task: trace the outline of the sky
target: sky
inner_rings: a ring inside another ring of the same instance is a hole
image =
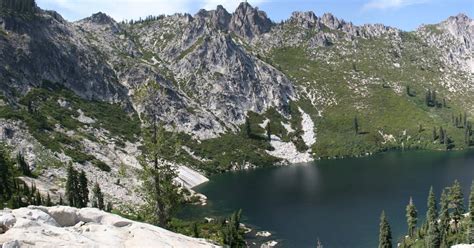
[[[463,13],[474,19],[474,0],[247,0],[250,4],[264,10],[273,21],[277,22],[290,18],[292,11],[313,11],[317,16],[321,16],[325,13],[332,13],[337,17],[358,25],[369,23],[381,23],[408,31],[414,30],[422,24],[432,24],[441,22],[451,16]],[[36,0],[40,8],[58,11],[63,17],[70,21],[82,19],[100,11],[108,14],[118,21],[136,19],[150,15],[185,13],[195,14],[199,9],[215,9],[217,5],[223,5],[229,12],[233,12],[242,0]]]

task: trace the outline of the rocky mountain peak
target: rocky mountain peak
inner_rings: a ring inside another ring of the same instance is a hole
[[[238,7],[232,16],[230,24],[230,30],[233,31],[240,36],[250,39],[254,38],[256,36],[270,31],[271,27],[273,26],[273,22],[268,18],[265,12],[261,11],[247,3],[243,1]]]
[[[462,13],[455,16],[451,16],[445,21],[441,23],[439,27],[447,31],[458,40],[462,43],[466,45],[466,48],[470,49],[472,47],[472,41],[474,38],[474,21],[465,14]]]
[[[311,11],[303,12],[296,11],[292,13],[290,20],[290,21],[305,28],[311,28],[315,27],[318,23],[318,18],[315,14],[315,13]]]
[[[330,13],[326,13],[321,17],[321,21],[324,25],[333,30],[342,28],[342,27],[345,23],[345,21],[341,20],[340,20]]]
[[[91,17],[87,18],[86,19],[94,23],[99,24],[106,25],[110,24],[114,24],[116,23],[114,19],[106,14],[101,12],[100,12],[93,14]]]
[[[218,5],[216,10],[212,13],[211,18],[211,22],[213,23],[219,28],[223,29],[227,29],[231,20],[232,17],[222,5]]]

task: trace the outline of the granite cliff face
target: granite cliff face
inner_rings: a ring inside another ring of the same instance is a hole
[[[304,46],[311,48],[325,47],[345,41],[355,42],[359,39],[375,39],[386,35],[395,39],[400,36],[400,30],[380,25],[356,26],[327,13],[318,18],[313,12],[295,12],[286,22],[275,24],[261,11],[243,2],[231,15],[221,6],[211,11],[202,10],[194,16],[186,15],[163,16],[153,21],[146,21],[132,25],[118,23],[105,14],[99,13],[78,22],[70,23],[54,12],[40,10],[33,19],[5,15],[1,19],[3,33],[0,42],[2,58],[2,91],[11,96],[15,92],[27,92],[29,88],[38,86],[45,80],[62,84],[84,98],[132,104],[139,113],[159,116],[167,125],[200,138],[212,138],[226,132],[236,131],[237,126],[244,122],[247,111],[262,113],[273,106],[285,115],[290,101],[299,98],[295,83],[259,55],[281,47]],[[450,18],[433,29],[439,30],[439,34],[423,26],[416,32],[433,46],[443,46],[445,62],[467,72],[473,69],[472,51],[473,23],[465,14]]]

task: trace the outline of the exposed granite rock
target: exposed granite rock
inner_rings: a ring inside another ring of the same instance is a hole
[[[230,30],[243,37],[250,39],[254,38],[256,36],[269,32],[273,24],[271,20],[267,17],[266,12],[260,11],[256,8],[254,8],[249,4],[243,1],[238,7],[232,16],[232,19],[230,25]]]
[[[190,247],[215,248],[220,247],[203,239],[192,238],[154,226],[129,220],[113,214],[90,208],[78,209],[64,206],[52,207],[31,207],[12,210],[6,210],[0,211],[0,225],[4,232],[0,237],[0,243],[5,247]]]

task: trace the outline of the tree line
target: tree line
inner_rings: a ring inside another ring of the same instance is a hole
[[[3,144],[0,148],[0,209],[7,207],[11,209],[26,207],[30,205],[45,206],[62,205],[66,204],[70,206],[80,208],[87,207],[89,202],[91,206],[103,210],[112,211],[112,203],[110,202],[106,205],[104,202],[104,196],[98,183],[95,183],[90,196],[88,191],[89,182],[84,171],[78,172],[71,165],[68,167],[67,178],[65,189],[67,198],[65,202],[60,194],[57,202],[53,202],[49,193],[42,195],[34,183],[29,185],[17,177],[23,176],[32,178],[36,177],[21,153],[17,153],[16,160],[12,161],[9,157],[9,151]]]
[[[103,194],[99,184],[96,182],[93,187],[91,194],[90,195],[89,188],[89,181],[84,171],[79,172],[74,169],[72,165],[69,165],[67,172],[67,179],[65,189],[67,200],[68,205],[72,207],[81,208],[87,207],[89,204],[89,200],[91,206],[111,213],[113,207],[110,201],[105,206],[104,199],[104,194]]]
[[[427,209],[425,221],[418,227],[418,211],[411,197],[406,208],[407,228],[407,235],[401,238],[398,247],[402,248],[415,247],[442,248],[447,248],[453,245],[463,243],[474,243],[474,181],[473,181],[469,198],[468,214],[465,215],[464,199],[462,187],[456,179],[452,186],[443,189],[443,190],[438,204],[432,187],[430,188],[427,200]],[[392,248],[392,238],[391,229],[385,212],[382,212],[380,219],[379,232],[379,248]]]

